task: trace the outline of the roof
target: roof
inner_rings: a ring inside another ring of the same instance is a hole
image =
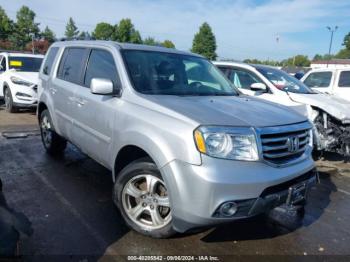
[[[121,43],[113,41],[93,40],[76,40],[72,41],[60,41],[56,42],[51,46],[92,46],[90,47],[97,46],[104,46],[113,47],[122,50],[131,50],[150,51],[159,52],[170,53],[195,56],[199,57],[203,57],[199,55],[189,52],[177,50],[175,49],[157,46],[143,45],[139,44]]]
[[[212,61],[214,65],[221,66],[232,66],[248,68],[248,69],[250,68],[251,70],[252,65],[246,63],[240,62],[223,61]]]
[[[316,60],[311,62],[311,64],[332,64],[347,65],[349,64],[350,66],[350,59],[332,59],[330,60]]]
[[[3,51],[5,52],[0,52],[0,54],[11,56],[24,57],[32,57],[43,58],[44,56],[45,55],[37,54],[27,53],[19,52],[9,51],[11,52]]]

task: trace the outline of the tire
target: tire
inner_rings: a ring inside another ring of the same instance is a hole
[[[127,225],[132,229],[144,235],[156,238],[168,238],[177,232],[173,229],[170,203],[165,184],[157,167],[149,158],[144,158],[133,162],[126,166],[118,175],[114,188],[113,200],[119,209]]]
[[[13,104],[13,99],[12,94],[10,88],[6,87],[4,90],[4,97],[5,107],[6,111],[10,113],[14,113],[18,112],[18,110]]]
[[[39,122],[41,135],[43,145],[47,152],[51,155],[57,155],[62,154],[66,147],[67,143],[67,141],[62,137],[57,134],[54,130],[54,126],[53,126],[50,114],[48,110],[45,110],[41,113],[40,118],[40,124]]]

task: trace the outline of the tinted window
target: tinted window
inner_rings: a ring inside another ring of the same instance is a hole
[[[51,73],[51,69],[53,65],[54,60],[57,54],[59,48],[58,47],[54,47],[50,49],[47,55],[43,69],[43,73],[47,75],[49,75]]]
[[[59,73],[58,77],[62,79],[70,82],[79,84],[80,82],[82,69],[84,65],[86,50],[87,49],[81,48],[69,48],[64,51],[64,52],[59,69]]]
[[[115,63],[112,55],[108,51],[100,50],[92,50],[90,56],[88,64],[86,71],[84,83],[85,86],[89,87],[92,79],[95,78],[102,78],[111,80],[115,86],[117,82],[117,71]]]
[[[325,87],[323,88],[329,87],[331,80],[332,76],[332,72],[314,72],[316,73],[312,73],[304,80],[304,84],[311,88],[314,87],[320,88]]]
[[[16,71],[31,72],[39,72],[43,60],[42,58],[32,57],[11,56],[10,56],[9,59],[9,69],[15,69]]]
[[[345,71],[341,72],[339,79],[339,83],[338,86],[341,87],[350,87],[350,71]]]
[[[233,69],[231,69],[229,74],[229,78],[230,80],[236,87],[250,90],[252,84],[257,83],[261,83],[258,78],[254,75],[250,73],[243,70]]]
[[[226,95],[231,96],[239,94],[235,89],[216,67],[207,60],[196,56],[171,53],[132,50],[124,50],[123,53],[129,74],[134,86],[137,91],[145,94],[164,95],[213,96],[213,95],[222,96]]]

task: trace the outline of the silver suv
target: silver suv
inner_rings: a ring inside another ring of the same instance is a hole
[[[190,229],[214,225],[257,215],[282,205],[303,205],[308,187],[316,181],[313,161],[310,155],[312,147],[311,125],[306,118],[285,107],[243,95],[237,91],[216,67],[203,57],[190,53],[165,48],[100,41],[71,41],[53,43],[45,59],[40,72],[38,115],[43,144],[47,152],[54,155],[63,152],[68,140],[82,150],[81,151],[111,170],[114,186],[113,200],[129,226],[138,232],[157,238],[168,237],[177,232],[184,232]]]

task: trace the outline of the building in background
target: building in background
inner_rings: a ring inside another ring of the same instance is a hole
[[[332,59],[330,60],[320,60],[312,61],[310,66],[312,69],[325,68],[333,68],[331,69],[337,68],[350,67],[350,59]]]

